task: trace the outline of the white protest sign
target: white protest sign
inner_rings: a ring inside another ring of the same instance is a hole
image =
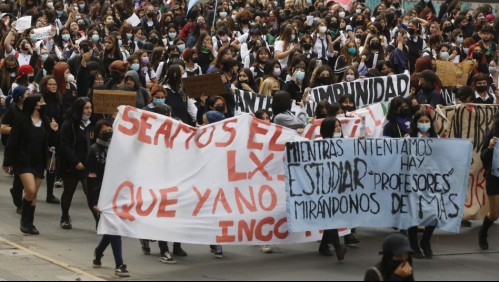
[[[32,20],[32,16],[24,16],[26,17],[22,17],[18,19],[17,18],[16,25],[16,29],[19,31],[23,31],[27,29],[32,28],[32,23],[31,25]]]
[[[286,141],[305,140],[291,130],[244,115],[197,129],[167,117],[129,107],[121,106],[114,125],[114,135],[109,149],[104,180],[98,206],[102,212],[98,233],[146,239],[202,244],[248,244],[253,245],[291,243],[312,241],[322,238],[319,232],[290,233],[287,226],[283,160]]]
[[[131,25],[134,27],[138,26],[139,25],[141,21],[139,17],[134,13],[133,13],[131,17],[129,17],[126,21]]]
[[[48,26],[44,27],[35,29],[32,30],[32,35],[33,35],[32,39],[37,40],[49,38],[53,36],[52,30],[52,26]]]
[[[292,142],[286,144],[286,186],[289,226],[292,231],[331,229],[339,227],[397,227],[404,230],[417,225],[432,226],[451,232],[458,233],[462,219],[472,153],[472,145],[469,140],[424,138],[402,139],[338,139]]]

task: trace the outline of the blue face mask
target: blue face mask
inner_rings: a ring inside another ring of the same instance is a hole
[[[130,69],[136,71],[138,71],[140,67],[140,64],[136,63],[135,63],[131,65]]]
[[[124,42],[120,39],[119,38],[118,43],[119,47],[121,47],[123,43]]]
[[[431,124],[429,123],[418,123],[417,126],[418,130],[423,133],[427,133],[431,128]]]
[[[468,48],[463,48],[463,52],[467,55],[469,54],[469,50],[471,49]]]
[[[178,35],[175,33],[168,33],[168,36],[172,39],[173,39]]]
[[[354,47],[350,47],[352,48],[348,48],[348,53],[351,55],[355,55],[357,51],[358,50]]]
[[[62,38],[64,42],[68,42],[70,39],[70,35],[68,34],[64,34],[63,33]]]
[[[305,77],[305,72],[301,71],[296,71],[295,76],[296,74],[296,78],[300,81],[304,81],[303,80]]]
[[[182,45],[177,45],[177,47],[178,47],[180,52],[183,52],[185,49],[185,44],[180,44]]]
[[[82,11],[84,9],[86,5],[84,4],[78,4],[79,7]]]
[[[131,39],[133,36],[133,34],[129,33],[126,34],[127,38],[127,39]]]
[[[92,39],[94,42],[98,42],[100,40],[100,36],[98,35],[94,35],[96,34],[92,35]]]
[[[61,17],[63,15],[64,11],[62,11],[56,10],[56,13],[58,17]]]
[[[42,62],[45,62],[49,55],[47,54],[43,54],[41,57]]]
[[[34,34],[30,35],[31,42],[32,41],[34,42],[37,41],[37,38],[35,34]]]
[[[153,104],[154,106],[163,105],[165,104],[165,100],[164,98],[162,99],[158,99],[154,98],[153,100]]]

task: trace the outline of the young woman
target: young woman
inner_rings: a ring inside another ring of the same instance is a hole
[[[283,31],[278,41],[276,41],[274,46],[275,52],[274,59],[279,61],[280,64],[283,69],[286,69],[288,62],[292,57],[289,56],[296,52],[300,48],[296,45],[297,41],[297,33],[295,29],[292,25],[287,25]]]
[[[16,124],[13,128],[8,141],[4,154],[3,168],[6,173],[11,174],[18,173],[24,188],[24,199],[23,197],[21,224],[20,229],[22,233],[34,235],[39,235],[37,228],[33,225],[34,221],[34,216],[37,200],[37,194],[44,176],[44,172],[47,164],[47,152],[49,147],[55,146],[57,139],[58,124],[54,120],[48,121],[40,112],[44,111],[46,105],[41,94],[29,96],[24,101],[22,118]],[[25,93],[30,90],[23,88]]]
[[[338,261],[342,261],[344,258],[347,251],[346,247],[341,245],[338,230],[336,229],[329,230],[324,230],[323,236],[320,244],[319,251],[322,255],[328,256],[332,256],[332,253],[329,247],[329,244],[333,244]],[[335,138],[343,138],[341,123],[338,119],[333,117],[323,119],[321,126],[320,131],[322,138],[326,139]]]
[[[401,97],[396,97],[391,101],[388,112],[387,117],[388,122],[385,126],[383,130],[383,136],[390,138],[402,138],[408,135],[410,127],[410,111],[409,104],[407,100]]]
[[[365,275],[364,281],[414,281],[411,252],[412,253],[408,239],[404,236],[400,234],[392,234],[385,238],[382,249],[382,260],[376,265],[368,270]]]
[[[248,91],[253,93],[257,92],[258,89],[257,89],[253,75],[250,69],[249,68],[245,68],[238,71],[238,78],[235,84],[236,88],[242,90]]]
[[[64,62],[58,62],[54,68],[53,75],[57,83],[57,91],[62,97],[63,106],[63,110],[65,111],[70,108],[78,97],[78,95],[75,78],[70,72],[69,65]],[[83,84],[87,83],[87,81],[81,81],[77,82]]]
[[[194,49],[188,48],[183,52],[182,57],[185,63],[186,68],[185,69],[186,72],[188,77],[196,76],[199,75],[203,74],[201,67],[197,64],[199,59],[198,54],[198,52]]]
[[[274,115],[273,123],[295,130],[300,134],[302,133],[306,125],[307,120],[297,118],[291,111],[292,106],[292,102],[291,96],[288,92],[284,91],[278,91],[274,96],[272,103],[272,111]]]
[[[481,228],[479,232],[479,247],[483,250],[489,250],[489,244],[487,239],[488,235],[488,231],[490,228],[499,217],[499,178],[495,176],[491,173],[494,152],[499,134],[499,114],[496,114],[482,145],[481,158],[485,168],[486,168],[486,177],[487,175],[486,190],[490,207],[489,213],[485,217]]]
[[[418,259],[426,257],[431,259],[433,256],[433,252],[431,246],[431,240],[433,233],[436,228],[436,224],[435,226],[426,226],[423,233],[423,236],[420,243],[418,243],[418,226],[415,226],[408,229],[408,234],[411,247],[413,251],[413,256]],[[409,133],[411,137],[416,138],[439,138],[435,131],[432,125],[431,120],[431,116],[429,112],[425,110],[416,113],[413,119]]]
[[[255,78],[255,79],[263,77],[264,73],[264,66],[266,62],[270,59],[270,54],[271,56],[269,49],[266,47],[260,47],[257,52],[255,60],[252,65],[251,63],[250,65],[250,59],[249,55],[245,61],[245,68],[251,65],[251,67],[250,68]]]
[[[291,80],[286,82],[286,83],[282,88],[283,91],[287,91],[291,96],[292,99],[296,101],[300,101],[302,100],[303,92],[305,88],[304,86],[304,82],[306,75],[306,66],[303,64],[299,64],[292,68],[292,73]]]
[[[280,90],[280,84],[278,80],[272,77],[268,77],[268,78],[264,80],[261,84],[261,86],[258,93],[265,96],[272,96]]]
[[[351,66],[357,68],[359,65],[360,59],[359,52],[357,46],[355,42],[351,40],[347,40],[345,44],[341,50],[341,55],[337,59],[334,69],[334,72],[337,76],[339,82],[343,79],[346,69]]]
[[[165,87],[167,92],[166,103],[172,108],[173,116],[180,119],[183,122],[189,125],[194,126],[195,122],[191,116],[188,111],[188,99],[187,95],[183,93],[182,89],[182,78],[184,71],[183,67],[179,65],[173,65],[169,67],[166,77],[167,77]]]
[[[149,111],[153,111],[153,110],[156,106],[165,105],[166,97],[166,90],[162,87],[158,85],[155,85],[151,90],[149,104],[145,107],[142,109]]]
[[[102,63],[103,69],[105,73],[105,77],[108,78],[110,77],[109,68],[110,64],[115,61],[118,60],[122,61],[125,59],[124,58],[119,45],[116,37],[111,35],[107,35],[104,41],[104,50],[102,53],[100,58]]]
[[[78,98],[72,106],[65,114],[65,119],[61,129],[60,149],[61,155],[61,164],[60,171],[64,184],[64,189],[61,200],[62,218],[61,216],[60,227],[67,230],[72,229],[71,219],[69,215],[69,211],[75,191],[79,182],[82,184],[84,193],[87,194],[87,172],[85,163],[90,145],[90,118],[92,114],[92,104],[88,98]]]
[[[90,147],[86,160],[87,168],[88,189],[87,199],[97,226],[100,218],[100,211],[98,207],[98,202],[104,176],[108,150],[113,132],[112,124],[108,121],[102,120],[97,123],[95,129],[96,143]],[[101,268],[102,264],[101,259],[107,247],[111,245],[115,261],[115,275],[119,277],[128,277],[130,276],[126,266],[123,261],[122,252],[122,241],[121,236],[109,235],[104,235],[96,248],[94,253],[95,257],[93,261],[93,268]]]
[[[207,73],[209,67],[212,62],[217,55],[218,54],[216,50],[214,49],[211,36],[208,33],[204,32],[199,36],[199,38],[196,45],[196,49],[198,52],[198,63],[201,67],[202,73]]]

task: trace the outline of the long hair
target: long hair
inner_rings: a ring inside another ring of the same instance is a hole
[[[8,70],[7,69],[7,62],[11,62],[14,63],[15,61],[16,71],[16,76],[17,78],[17,73],[19,68],[19,64],[16,57],[12,55],[8,55],[5,59],[3,63],[2,70],[2,77],[1,84],[2,88],[5,86],[9,86],[10,88],[10,74]]]
[[[64,74],[67,69],[69,69],[69,65],[67,63],[63,62],[58,62],[55,66],[53,71],[53,75],[57,83],[57,92],[62,95],[64,95],[66,91],[67,82]]]
[[[497,113],[496,113],[493,119],[493,121],[491,127],[492,132],[494,137],[499,137],[499,112]]]
[[[272,77],[267,77],[262,83],[259,90],[259,94],[267,96],[271,96],[272,94],[272,88],[274,84],[275,83],[279,83],[279,81]]]
[[[355,41],[348,39],[350,40],[347,40],[341,50],[341,54],[344,58],[346,63],[349,64],[353,63],[354,62],[360,62],[359,49],[356,44]],[[355,44],[354,45],[357,50],[355,55],[350,55],[348,51],[349,47],[347,47],[351,44]]]
[[[412,123],[411,121],[411,126],[409,132],[410,136],[414,137],[418,137],[419,130],[417,127],[418,120],[422,117],[425,116],[430,120],[431,127],[429,131],[428,130],[429,137],[434,138],[438,137],[431,122],[432,120],[431,114],[426,110],[420,110],[415,114]]]
[[[391,122],[395,121],[395,120],[398,115],[397,110],[404,104],[409,104],[407,100],[405,98],[398,96],[391,100],[389,107],[387,117],[386,115],[387,120]]]
[[[178,65],[171,65],[168,70],[166,76],[167,78],[166,83],[170,85],[170,86],[175,92],[179,92],[181,89],[182,79],[181,81],[182,76],[182,72],[180,66]]]
[[[290,24],[288,24],[284,29],[282,33],[281,32],[280,40],[282,40],[284,42],[283,47],[284,45],[284,50],[286,51],[288,50],[290,45],[292,42],[292,33],[294,29],[294,27]],[[295,41],[297,40],[295,37]]]
[[[23,103],[23,109],[22,111],[25,116],[29,118],[34,112],[38,102],[42,99],[42,95],[40,94],[33,94],[35,95],[30,95],[27,97],[25,99]]]
[[[40,89],[42,93],[45,93],[49,95],[56,95],[58,103],[62,105],[62,95],[56,91],[56,93],[49,93],[48,90],[47,85],[49,80],[54,79],[55,81],[55,79],[52,75],[48,75],[44,77],[43,77],[40,82]],[[56,82],[57,84],[57,81]]]
[[[83,115],[83,111],[87,103],[91,103],[90,99],[89,99],[85,97],[81,97],[76,100],[73,104],[66,112],[63,119],[71,121],[75,124],[79,124],[81,121]]]
[[[326,139],[327,138],[333,138],[336,129],[336,125],[339,121],[336,117],[327,117],[322,121],[320,129],[320,133],[322,137],[322,138]],[[340,121],[340,126],[341,126],[341,122]],[[343,138],[343,133],[342,136]]]

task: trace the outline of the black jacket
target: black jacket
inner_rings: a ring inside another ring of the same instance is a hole
[[[482,145],[481,154],[481,158],[483,165],[486,170],[485,175],[487,176],[491,175],[492,164],[493,160],[493,155],[494,151],[493,149],[491,150],[488,148],[491,140],[493,137],[493,132],[489,131],[485,137],[483,142]]]
[[[60,171],[63,177],[76,177],[82,179],[86,177],[86,171],[80,171],[76,170],[77,163],[82,163],[85,167],[85,163],[90,145],[90,138],[89,134],[90,130],[90,126],[85,127],[81,124],[77,124],[71,120],[65,120],[60,131],[60,142],[61,164]]]
[[[97,206],[100,192],[103,180],[106,162],[107,156],[108,148],[96,143],[90,147],[86,160],[86,168],[88,172],[87,176],[88,190],[88,202],[93,206]]]
[[[13,127],[4,152],[4,157],[3,166],[28,167],[31,165],[31,150],[30,131],[32,124],[31,117],[22,116]],[[50,128],[50,124],[47,119],[42,119],[42,128],[46,137],[44,140],[40,140],[42,143],[48,154],[48,148],[57,145],[58,134]],[[42,163],[47,163],[47,155],[45,155]]]

